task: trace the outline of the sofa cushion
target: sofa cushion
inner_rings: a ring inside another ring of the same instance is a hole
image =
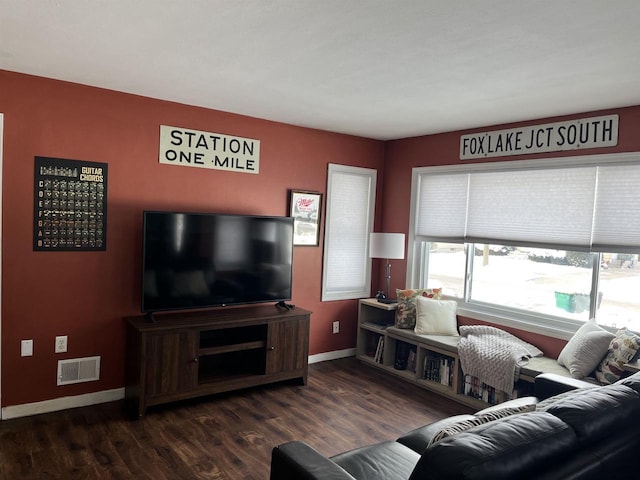
[[[466,420],[473,419],[475,415],[465,414],[461,415],[457,415],[440,420],[411,431],[396,440],[402,444],[410,448],[420,454],[426,449],[434,435],[438,432],[451,426],[459,422]]]
[[[410,478],[412,480],[436,478],[442,480],[452,479],[461,480],[479,479],[510,480],[524,477],[523,472],[537,472],[545,465],[549,466],[559,462],[577,448],[576,436],[571,428],[559,419],[547,413],[541,412],[532,412],[519,415],[515,415],[477,427],[472,431],[464,432],[444,439],[436,443],[425,451]],[[531,448],[537,442],[544,444],[544,448]]]
[[[520,378],[524,377],[529,381],[533,382],[535,378],[542,373],[552,373],[569,378],[573,378],[567,368],[559,364],[556,358],[541,356],[543,357],[534,357],[530,358],[520,366]]]
[[[485,413],[480,414],[476,414],[473,418],[460,421],[440,430],[434,434],[429,443],[428,448],[445,438],[452,436],[471,429],[478,426],[516,414],[529,412],[535,410],[535,404],[526,404],[518,407],[505,407],[501,409],[493,409]]]
[[[573,377],[579,379],[587,376],[596,368],[606,354],[610,342],[614,335],[598,326],[594,319],[591,319],[579,328],[566,345],[561,352],[558,358],[558,363],[568,369]]]
[[[416,324],[416,309],[415,298],[419,296],[438,299],[441,299],[441,289],[396,289],[397,298],[396,319],[395,325],[397,328],[414,329]]]
[[[539,401],[536,407],[536,411],[547,411],[551,406],[560,401],[573,395],[578,391],[584,389],[582,388],[580,389],[576,389],[565,391],[543,399]],[[595,388],[593,387],[587,387],[590,388]]]
[[[345,470],[356,479],[379,480],[407,480],[421,456],[406,446],[396,442],[384,442],[378,444],[367,446],[336,455],[330,459]]]
[[[603,384],[610,384],[619,380],[624,372],[623,365],[631,361],[640,348],[640,337],[624,328],[617,331],[614,338],[611,341],[606,355],[596,369],[595,375],[599,382]]]
[[[640,371],[630,376],[620,380],[615,384],[625,385],[631,388],[640,394]]]
[[[272,451],[270,478],[272,480],[278,479],[315,480],[320,479],[318,478],[354,480],[346,471],[326,457],[310,446],[303,442],[293,441],[274,447]]]
[[[627,430],[634,424],[640,427],[640,395],[633,389],[625,385],[610,385],[606,386],[590,388],[576,391],[572,394],[564,394],[547,408],[546,412],[557,417],[572,427],[581,443],[592,443],[620,430]]]

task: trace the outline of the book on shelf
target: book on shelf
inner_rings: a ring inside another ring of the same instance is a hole
[[[396,341],[395,355],[394,368],[398,370],[407,370],[415,372],[415,362],[416,346],[405,342],[400,341]]]
[[[378,343],[376,351],[374,358],[374,361],[378,363],[382,363],[383,361],[384,345],[384,337],[380,336],[378,340]]]
[[[520,380],[514,385],[514,389],[510,392],[499,390],[480,381],[479,379],[468,374],[464,375],[464,384],[463,393],[468,396],[482,400],[487,403],[494,404],[521,397],[533,394],[533,384]]]
[[[416,368],[416,364],[417,358],[416,351],[415,347],[411,347],[408,355],[407,362],[407,370],[414,372],[415,372]]]
[[[449,376],[450,366],[448,360],[444,358],[441,359],[440,370],[440,382],[444,385],[449,385]]]
[[[379,335],[373,334],[366,335],[365,354],[370,357],[374,358],[376,354],[379,340]]]
[[[453,386],[453,374],[455,366],[455,359],[447,356],[434,353],[429,353],[424,356],[423,374],[422,378],[434,382],[447,386]]]
[[[501,396],[506,394],[489,385],[481,381],[476,377],[465,373],[464,380],[464,394],[471,397],[484,401],[485,403],[494,404],[498,403],[502,401]]]

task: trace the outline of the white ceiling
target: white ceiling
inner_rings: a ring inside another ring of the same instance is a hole
[[[640,105],[640,0],[623,0],[171,0],[0,0],[0,69],[38,75],[308,127],[386,140],[608,108]]]

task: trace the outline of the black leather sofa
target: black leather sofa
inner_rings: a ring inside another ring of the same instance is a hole
[[[513,400],[470,415],[454,416],[414,430],[396,440],[363,447],[328,458],[303,442],[291,442],[275,447],[272,452],[271,480],[374,480],[509,479],[563,479],[640,478],[640,418],[640,372],[611,385],[597,386],[551,374],[544,374],[535,378],[535,397]],[[516,407],[527,402],[534,402],[536,410],[503,417],[444,438],[427,447],[433,435],[444,427],[493,411]]]

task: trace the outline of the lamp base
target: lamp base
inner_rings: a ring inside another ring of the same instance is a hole
[[[395,299],[382,298],[378,298],[377,300],[379,303],[388,304],[392,304],[397,303],[397,300]]]

